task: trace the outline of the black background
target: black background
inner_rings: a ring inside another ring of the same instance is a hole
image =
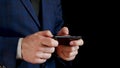
[[[67,26],[68,27],[70,31],[70,35],[80,35],[82,36],[84,41],[84,45],[79,49],[79,53],[74,61],[74,65],[73,68],[80,68],[93,67],[98,68],[96,67],[112,66],[114,62],[111,61],[114,59],[109,57],[113,56],[113,55],[112,51],[114,47],[110,46],[112,45],[112,40],[110,40],[114,37],[111,37],[111,34],[115,32],[113,31],[116,30],[110,27],[114,27],[116,20],[115,22],[114,15],[116,13],[111,13],[114,12],[116,10],[113,5],[114,5],[113,2],[107,1],[91,1],[73,0],[62,0],[63,18],[65,22],[65,26]],[[109,43],[108,41],[109,39]]]

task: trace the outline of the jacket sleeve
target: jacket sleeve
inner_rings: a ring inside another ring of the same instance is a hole
[[[54,53],[55,57],[56,61],[55,59],[56,65],[56,67],[59,68],[72,68],[73,66],[73,61],[66,61],[62,59],[58,56],[55,54]]]
[[[16,54],[17,50],[18,40],[20,38],[12,37],[4,37],[0,36],[0,64],[3,65],[8,68],[15,68],[16,62]]]

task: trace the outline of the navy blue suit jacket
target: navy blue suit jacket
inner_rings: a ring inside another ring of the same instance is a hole
[[[18,39],[42,30],[49,30],[55,35],[60,29],[63,24],[62,15],[61,7],[60,2],[60,0],[42,0],[42,4],[43,10],[42,8],[43,14],[43,21],[41,22],[39,22],[38,18],[34,10],[30,1],[28,0],[0,0],[0,65],[3,65],[7,67],[8,68],[40,68],[40,65],[38,64],[33,64],[26,62],[22,60],[21,61],[17,66],[17,64],[16,53],[17,51]],[[56,60],[54,56],[45,63],[46,67],[47,68],[54,68],[55,66],[55,61]]]

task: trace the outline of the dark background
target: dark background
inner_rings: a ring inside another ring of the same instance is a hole
[[[114,47],[113,47],[108,43],[112,42],[111,33],[115,32],[114,31],[114,29],[110,27],[114,27],[115,20],[113,16],[115,14],[113,13],[112,13],[114,9],[113,7],[113,3],[109,1],[88,1],[74,0],[62,0],[63,18],[65,22],[65,26],[67,26],[69,28],[71,36],[72,35],[81,35],[84,41],[84,45],[79,49],[79,53],[74,61],[74,65],[73,68],[77,68],[96,67],[94,68],[100,67],[109,66],[113,65],[112,58],[109,57],[113,56],[113,54],[111,50],[113,50]],[[108,39],[110,41],[107,43]]]

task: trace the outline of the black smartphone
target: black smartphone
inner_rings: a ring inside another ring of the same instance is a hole
[[[82,38],[81,36],[54,36],[53,38],[59,42],[59,45],[69,45],[69,42],[73,40],[83,39]]]

